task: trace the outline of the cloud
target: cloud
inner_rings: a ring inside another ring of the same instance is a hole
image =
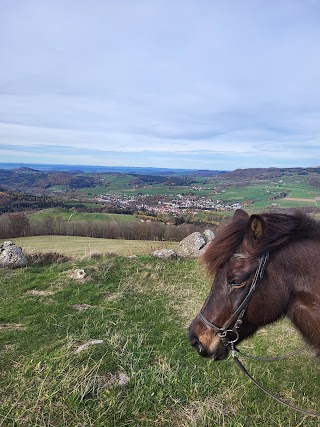
[[[78,2],[74,0],[49,2],[32,0],[15,4],[8,2],[2,5],[0,24],[0,53],[4,66],[0,68],[0,150],[10,159],[10,153],[21,161],[36,153],[38,160],[47,163],[54,158],[67,163],[80,159],[105,164],[116,161],[149,166],[148,161],[164,167],[170,161],[178,167],[193,163],[195,167],[219,164],[223,168],[291,164],[296,167],[301,161],[310,166],[319,163],[320,109],[320,30],[319,26],[320,8],[317,2],[294,0],[274,1],[258,4],[253,0],[222,2],[205,0],[195,3],[141,0]]]

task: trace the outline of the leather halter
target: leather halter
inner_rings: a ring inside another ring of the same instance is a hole
[[[214,330],[221,339],[226,347],[232,346],[230,347],[234,350],[234,344],[238,341],[239,337],[238,330],[241,326],[243,317],[248,306],[250,300],[256,288],[259,279],[263,279],[262,278],[264,274],[267,262],[269,258],[269,252],[265,252],[261,257],[259,261],[259,264],[255,273],[248,293],[239,306],[231,316],[224,324],[222,327],[219,327],[209,321],[200,311],[198,315],[203,322],[209,327]],[[243,254],[233,254],[236,256],[243,258],[248,257]]]
[[[266,252],[260,258],[258,267],[254,275],[253,280],[248,293],[242,302],[230,318],[225,323],[221,328],[208,321],[204,315],[200,312],[198,316],[206,325],[215,331],[222,340],[225,346],[231,349],[233,359],[245,375],[259,388],[276,401],[288,407],[305,415],[320,418],[320,413],[313,411],[305,410],[290,403],[278,397],[268,390],[251,375],[236,355],[236,351],[243,355],[258,360],[277,360],[288,357],[295,354],[303,349],[304,346],[298,350],[285,356],[272,358],[265,358],[253,357],[241,352],[234,347],[239,338],[238,330],[242,324],[242,320],[249,303],[251,297],[256,288],[258,280],[263,277],[270,253]],[[234,256],[241,258],[247,258],[247,254],[234,254]],[[228,337],[228,333],[234,334],[233,339]],[[232,329],[228,329],[234,323]]]

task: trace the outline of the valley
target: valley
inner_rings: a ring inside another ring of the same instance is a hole
[[[116,222],[145,221],[155,221],[167,224],[178,225],[186,223],[191,224],[208,224],[214,226],[230,216],[239,207],[253,213],[266,210],[282,210],[289,211],[295,208],[300,208],[318,215],[320,199],[320,168],[293,168],[241,169],[230,172],[223,171],[146,169],[142,171],[138,168],[118,170],[85,169],[67,167],[63,170],[41,168],[35,169],[26,166],[12,169],[0,169],[0,213],[5,214],[25,211],[30,219],[51,217],[56,221],[112,221]]]

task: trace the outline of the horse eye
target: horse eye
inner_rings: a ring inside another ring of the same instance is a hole
[[[245,285],[245,281],[241,281],[233,280],[231,281],[229,281],[228,284],[230,287],[234,289],[241,288]]]

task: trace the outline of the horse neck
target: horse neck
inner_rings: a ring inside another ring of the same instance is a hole
[[[287,308],[286,307],[288,317],[299,330],[305,339],[315,350],[318,355],[320,355],[320,277],[319,273],[320,263],[320,242],[309,240],[291,245],[291,247],[285,248],[274,256],[274,261],[272,264],[272,270],[274,282],[274,289],[277,285],[288,297]]]

